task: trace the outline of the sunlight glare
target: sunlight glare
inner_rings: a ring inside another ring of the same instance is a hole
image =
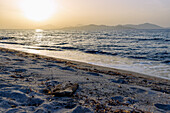
[[[37,29],[34,31],[39,32],[43,32],[43,30],[41,29]]]
[[[21,0],[20,7],[21,5],[21,10],[22,10],[25,16],[26,17],[31,20],[38,21],[42,21],[50,18],[54,13],[56,8],[56,3],[55,5],[54,0]]]

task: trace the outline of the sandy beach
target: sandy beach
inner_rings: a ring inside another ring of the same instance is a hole
[[[5,113],[73,113],[113,113],[111,112],[120,113],[148,113],[152,112],[157,113],[166,113],[170,112],[170,81],[168,80],[149,76],[137,73],[121,70],[88,64],[86,63],[79,62],[49,57],[33,54],[2,48],[0,48],[0,112]]]

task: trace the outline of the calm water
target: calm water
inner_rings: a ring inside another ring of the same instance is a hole
[[[127,58],[133,60],[140,60],[140,62],[134,62],[134,64],[137,63],[140,65],[147,62],[149,66],[150,65],[153,65],[161,68],[162,72],[156,75],[159,76],[170,77],[170,30],[128,30],[106,31],[70,31],[48,30],[43,30],[45,31],[39,30],[0,30],[0,43],[6,44],[25,45],[32,46],[41,47],[41,50],[58,51],[67,51],[65,50],[73,51],[80,51],[84,53],[107,56],[114,56],[122,58]],[[165,73],[161,75],[160,76],[161,73]]]

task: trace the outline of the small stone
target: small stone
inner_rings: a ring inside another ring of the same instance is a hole
[[[122,88],[121,85],[118,85],[119,88]]]

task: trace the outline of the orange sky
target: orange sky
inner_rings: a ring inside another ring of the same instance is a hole
[[[170,5],[170,0],[53,0],[53,7],[55,7],[55,10],[47,19],[39,21],[31,20],[33,19],[28,18],[21,7],[21,1],[23,0],[0,0],[0,28],[35,28],[36,26],[53,25],[57,27],[74,26],[78,25],[97,24],[113,25],[122,24],[139,24],[143,23],[148,22],[160,25],[164,27],[170,27],[170,21],[169,23],[170,17],[170,10],[169,3]],[[48,11],[49,8],[44,6],[43,10],[44,12]],[[29,7],[32,8],[28,5],[27,14],[29,11]],[[39,5],[36,7],[40,9]],[[49,13],[47,12],[46,16]]]

